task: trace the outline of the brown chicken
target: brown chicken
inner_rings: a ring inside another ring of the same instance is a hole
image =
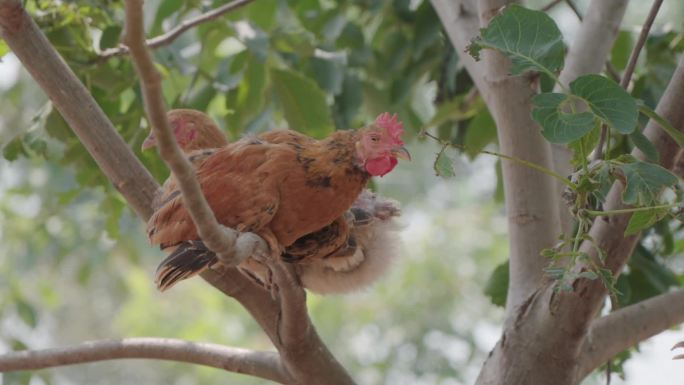
[[[245,231],[253,231],[265,238],[278,255],[284,247],[283,259],[295,263],[305,286],[317,292],[336,292],[349,291],[372,282],[389,264],[387,260],[394,254],[390,247],[376,247],[379,241],[397,241],[390,219],[399,213],[394,202],[377,198],[366,191],[358,197],[357,204],[348,214],[340,216],[357,196],[371,175],[384,175],[396,165],[398,157],[407,157],[400,138],[402,128],[397,119],[386,114],[378,118],[373,126],[354,132],[339,132],[320,142],[295,132],[285,130],[268,132],[256,138],[247,138],[220,149],[196,151],[188,155],[197,167],[198,179],[220,223]],[[157,211],[149,223],[150,239],[172,253],[158,269],[158,285],[163,290],[216,262],[216,257],[203,247],[175,189],[175,183],[171,180],[166,183]],[[206,115],[191,110],[176,110],[169,114],[170,122],[184,149],[196,149],[226,144],[225,138],[218,128]],[[144,149],[155,145],[154,136],[145,140]],[[366,261],[369,252],[373,255],[372,261]],[[263,280],[262,274],[256,274],[256,279]],[[255,273],[249,267],[245,273]],[[244,190],[245,182],[250,188]]]

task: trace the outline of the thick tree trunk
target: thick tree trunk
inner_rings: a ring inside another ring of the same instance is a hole
[[[608,324],[617,327],[623,322],[627,328],[637,312],[631,311],[620,318],[614,317],[602,322],[602,326],[590,329],[612,343],[610,348],[587,344],[586,337],[606,296],[606,289],[600,281],[578,280],[572,293],[556,293],[552,282],[543,282],[542,269],[544,262],[539,256],[539,251],[553,242],[553,236],[560,234],[560,195],[549,180],[530,171],[503,165],[511,242],[511,269],[507,318],[502,336],[482,368],[477,384],[497,385],[526,384],[574,385],[602,362],[598,362],[616,349],[631,346],[613,341],[614,336],[607,335]],[[479,64],[463,53],[461,58],[495,118],[502,152],[550,167],[549,145],[540,137],[537,126],[530,119],[529,99],[535,92],[529,78],[508,76],[508,62],[497,53],[487,52]],[[600,41],[600,47],[587,48],[576,42],[567,60],[568,68],[562,77],[566,82],[583,73],[600,71],[616,33],[627,2],[618,0],[594,0],[590,9],[600,9],[611,14],[603,25],[591,14],[583,27],[583,37]],[[458,52],[463,52],[468,43],[508,1],[504,0],[431,0]],[[630,215],[597,219],[590,233],[603,250],[608,253],[607,265],[613,272],[619,273],[631,252],[639,236],[624,238],[623,233]],[[684,121],[684,112],[673,104],[684,90],[684,65],[680,65],[657,111],[678,128]],[[659,149],[663,167],[671,167],[674,153],[678,148],[652,121],[645,133]],[[620,198],[621,185],[615,185],[605,209],[621,207]],[[639,335],[644,338],[681,318],[673,314],[667,320]],[[580,353],[591,349],[593,359],[590,364],[580,360]],[[581,248],[590,254],[595,253],[593,246],[586,242]],[[564,170],[568,170],[566,159],[561,161]],[[625,339],[630,345],[638,341]],[[660,301],[648,307],[655,309]],[[597,36],[599,30],[607,30]],[[681,299],[681,295],[672,298]]]

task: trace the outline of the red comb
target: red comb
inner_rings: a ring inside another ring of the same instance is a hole
[[[397,144],[403,145],[403,141],[401,140],[401,136],[404,132],[403,123],[398,120],[397,114],[392,115],[391,116],[389,112],[385,112],[377,117],[375,123],[379,127],[384,128],[392,138]]]

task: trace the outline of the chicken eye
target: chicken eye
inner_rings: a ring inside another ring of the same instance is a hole
[[[371,136],[370,138],[372,142],[379,142],[380,138],[377,136]]]

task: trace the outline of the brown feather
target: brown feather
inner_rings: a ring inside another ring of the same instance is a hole
[[[359,195],[369,176],[357,168],[353,161],[355,133],[342,131],[321,142],[297,132],[288,130],[275,130],[244,139],[229,146],[230,150],[211,148],[227,143],[225,136],[215,124],[203,113],[191,110],[178,110],[173,119],[191,119],[199,134],[189,143],[181,144],[189,159],[198,170],[198,179],[220,223],[245,231],[252,231],[271,238],[271,229],[281,245],[289,245],[282,257],[287,261],[308,264],[319,259],[324,270],[329,265],[336,270],[341,266],[353,267],[363,262],[364,252],[373,241],[368,234],[373,234],[378,220],[383,221],[381,211],[369,203],[370,192]],[[149,222],[148,231],[152,241],[166,247],[178,244],[179,238],[190,239],[198,235],[184,207],[174,179],[170,178],[165,183],[156,205],[159,210]],[[157,276],[160,287],[164,290],[180,280],[196,274],[217,261],[213,254],[199,252],[197,246],[181,248],[187,241],[166,250],[175,250],[160,265]],[[241,270],[262,284],[267,280],[265,267],[246,264]],[[351,204],[349,198],[359,196],[352,210],[340,217],[341,208]],[[289,203],[283,207],[268,202],[283,200]],[[278,165],[288,164],[286,172],[278,172]],[[261,180],[281,180],[282,183],[266,183]],[[267,143],[284,145],[275,149]],[[330,220],[327,227],[321,219]],[[275,195],[264,191],[279,191]]]

